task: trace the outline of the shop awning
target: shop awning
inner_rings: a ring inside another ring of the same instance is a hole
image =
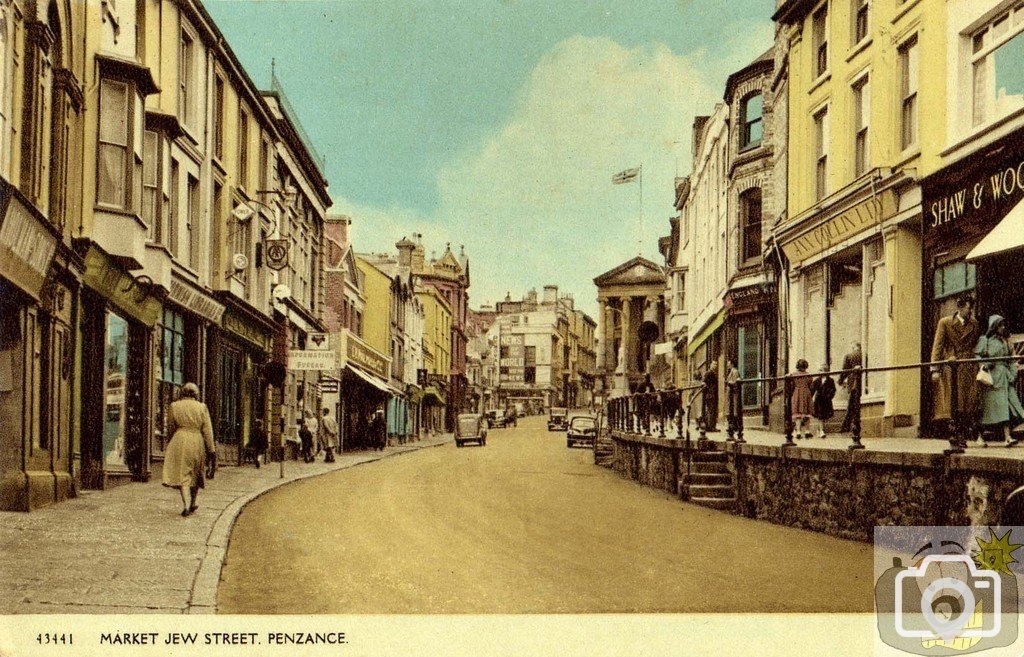
[[[687,356],[691,355],[724,323],[727,311],[723,307],[717,314],[702,330],[697,333],[687,346]]]
[[[436,388],[432,386],[428,386],[423,392],[422,401],[424,405],[437,405],[442,406],[446,405],[442,397]]]
[[[345,370],[354,374],[372,386],[385,393],[392,394],[393,391],[387,383],[373,375],[364,372],[360,369],[351,365],[347,365]]]
[[[1024,201],[1019,201],[1004,217],[970,252],[967,256],[967,261],[974,261],[1024,247]]]

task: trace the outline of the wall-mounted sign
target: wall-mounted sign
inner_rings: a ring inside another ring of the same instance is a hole
[[[201,292],[176,279],[172,279],[169,299],[190,311],[216,324],[220,324],[225,310],[224,306]]]
[[[326,351],[331,349],[330,335],[327,333],[318,333],[308,333],[306,341],[306,348],[309,350],[322,351]]]
[[[324,394],[335,394],[339,392],[339,382],[337,379],[329,378],[322,378],[319,382],[320,391]]]
[[[57,239],[41,222],[10,188],[4,189],[10,197],[3,222],[0,226],[0,273],[34,298],[38,299],[57,244]]]
[[[337,354],[332,351],[289,350],[288,355],[288,367],[291,370],[304,371],[328,371],[338,369]]]
[[[271,352],[273,345],[273,336],[257,327],[257,326],[229,309],[222,315],[222,327],[227,331],[243,339],[247,342],[266,352]]]
[[[264,251],[266,266],[274,271],[283,269],[288,265],[289,247],[289,242],[285,239],[269,239],[264,241]]]
[[[373,374],[386,381],[390,374],[390,359],[363,342],[358,337],[346,332],[346,342],[345,355],[346,359],[366,371]]]
[[[121,311],[147,326],[155,325],[162,311],[162,303],[150,294],[152,284],[141,277],[138,279],[126,273],[111,259],[97,248],[93,247],[87,253],[85,259],[86,270],[83,279],[85,284],[118,307]]]
[[[834,216],[812,229],[783,244],[784,251],[791,262],[797,264],[829,249],[895,215],[898,207],[896,193],[892,190],[885,190]]]

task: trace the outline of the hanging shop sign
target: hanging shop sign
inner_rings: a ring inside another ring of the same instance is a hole
[[[34,298],[38,300],[57,245],[57,238],[22,200],[18,194],[14,193],[13,187],[4,184],[3,191],[7,201],[4,211],[3,222],[0,226],[0,274],[12,282]]]
[[[134,277],[124,272],[111,258],[94,246],[86,253],[84,283],[122,311],[143,324],[150,327],[155,325],[162,311],[162,303],[151,294],[152,282],[146,277]]]
[[[172,278],[169,299],[186,309],[206,319],[215,324],[220,324],[225,310],[224,306],[201,292],[176,279]]]
[[[326,351],[331,349],[330,335],[327,333],[316,332],[307,334],[306,345],[308,350],[322,351]]]
[[[288,265],[289,243],[287,239],[269,239],[264,241],[264,251],[266,264],[268,268],[275,271],[283,269]]]
[[[338,369],[337,353],[330,351],[302,350],[289,350],[288,355],[288,367],[290,370],[305,371],[328,371]]]
[[[791,263],[800,263],[831,248],[868,229],[878,225],[896,214],[898,207],[898,201],[895,190],[885,190],[838,214],[782,245],[784,251]]]

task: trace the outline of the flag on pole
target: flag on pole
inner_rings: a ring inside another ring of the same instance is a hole
[[[638,179],[640,174],[640,168],[630,168],[616,174],[612,177],[612,184],[623,184],[632,182]]]

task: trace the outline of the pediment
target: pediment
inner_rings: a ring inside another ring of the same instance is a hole
[[[594,279],[594,283],[600,288],[621,285],[639,285],[651,283],[664,283],[666,279],[663,268],[651,261],[638,256],[601,275]]]

